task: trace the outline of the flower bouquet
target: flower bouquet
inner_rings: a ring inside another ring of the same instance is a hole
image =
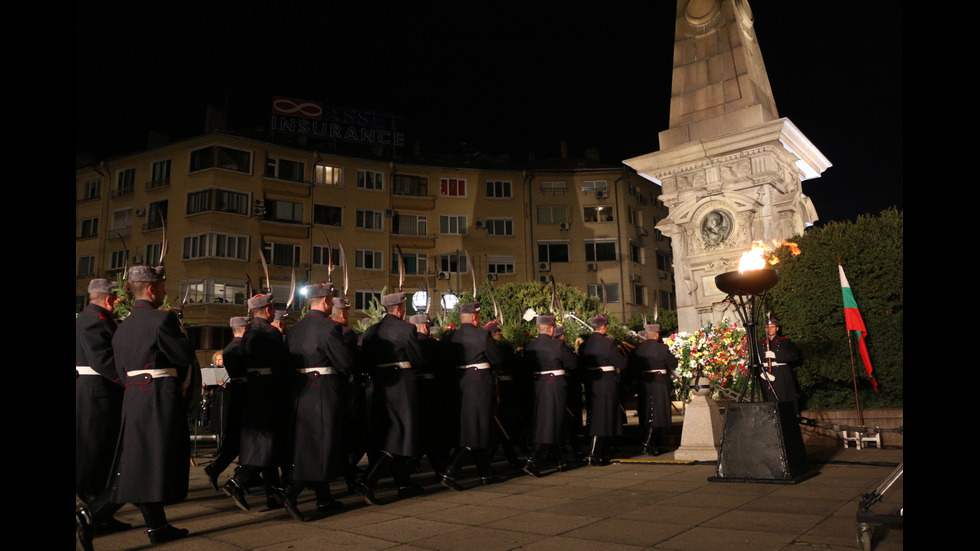
[[[674,380],[674,398],[681,401],[687,398],[688,390],[698,377],[707,377],[711,384],[710,398],[717,399],[729,389],[739,386],[749,376],[748,359],[748,349],[745,330],[726,318],[715,324],[709,324],[692,334],[684,332],[671,335],[663,340],[678,360],[677,376]]]

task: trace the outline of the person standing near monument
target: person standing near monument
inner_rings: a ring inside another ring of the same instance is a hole
[[[761,378],[761,388],[766,401],[791,403],[798,418],[800,414],[795,378],[791,365],[799,360],[800,355],[795,345],[786,337],[779,335],[779,322],[773,318],[768,318],[765,323],[765,337],[759,340],[758,348],[762,363]]]
[[[184,333],[178,317],[172,312],[159,309],[166,295],[163,267],[134,266],[129,269],[128,280],[135,299],[131,314],[124,320],[112,338],[115,361],[120,375],[125,374],[126,390],[123,401],[121,433],[114,466],[110,500],[114,503],[131,503],[140,509],[147,526],[149,539],[154,545],[187,536],[188,530],[170,526],[163,505],[185,500],[187,494],[190,458],[187,406],[189,395],[189,369],[195,360],[193,347]]]
[[[586,381],[590,407],[588,427],[588,434],[590,438],[588,461],[589,465],[597,466],[608,464],[606,449],[610,439],[622,434],[622,421],[620,409],[619,375],[627,366],[627,359],[620,351],[615,340],[608,336],[608,317],[598,314],[589,321],[594,331],[579,348],[579,365]]]
[[[670,376],[675,375],[675,370],[678,364],[677,360],[666,344],[660,342],[660,324],[647,324],[642,335],[644,340],[633,352],[629,359],[629,368],[632,373],[632,378],[640,383],[638,402],[638,412],[640,423],[640,433],[643,438],[642,453],[657,456],[664,451],[667,431],[671,425],[671,385]]]

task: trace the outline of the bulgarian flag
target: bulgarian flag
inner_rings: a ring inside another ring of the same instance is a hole
[[[859,350],[865,369],[876,392],[877,392],[877,382],[873,374],[872,366],[866,344],[864,339],[867,334],[867,330],[855,299],[845,275],[843,267],[839,263],[839,269],[845,315],[846,327],[850,336],[857,339]]]

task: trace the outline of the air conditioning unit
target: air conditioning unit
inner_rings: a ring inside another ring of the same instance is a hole
[[[448,280],[450,277],[450,273],[448,272],[440,271],[436,277],[440,280]]]
[[[560,231],[561,230],[567,231],[570,230],[570,223],[566,222],[563,222],[559,224]]]
[[[648,235],[648,231],[646,228],[642,227],[638,227],[637,230],[638,236],[643,237],[647,236]]]
[[[596,263],[591,263],[587,264],[587,271],[593,272],[597,272],[598,270],[598,264]]]
[[[394,211],[391,209],[386,209],[385,212],[385,217],[390,218],[392,218],[394,215]]]
[[[636,274],[630,273],[629,276],[629,281],[637,283],[641,282],[641,278],[640,274]]]
[[[265,203],[264,199],[255,199],[253,209],[253,215],[259,217],[264,216],[266,212]]]
[[[484,223],[482,221],[478,220],[476,220],[475,223],[475,228],[477,229],[481,229],[484,227]]]
[[[146,209],[144,208],[137,208],[135,211],[135,215],[138,217],[142,217],[146,215]]]
[[[604,190],[597,190],[595,193],[596,198],[600,199],[604,199],[609,197],[609,195],[608,191]]]
[[[496,281],[498,278],[498,274],[496,273],[488,273],[487,276],[487,280],[490,281]]]
[[[538,270],[542,272],[550,272],[551,270],[551,263],[549,262],[539,262],[539,265]]]
[[[134,265],[141,265],[143,262],[143,256],[141,255],[134,255],[132,261]]]

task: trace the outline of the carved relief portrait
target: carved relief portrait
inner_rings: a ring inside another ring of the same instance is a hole
[[[722,242],[731,235],[733,225],[733,221],[731,217],[726,211],[717,209],[709,212],[702,218],[700,225],[701,237],[707,246],[716,246]]]

